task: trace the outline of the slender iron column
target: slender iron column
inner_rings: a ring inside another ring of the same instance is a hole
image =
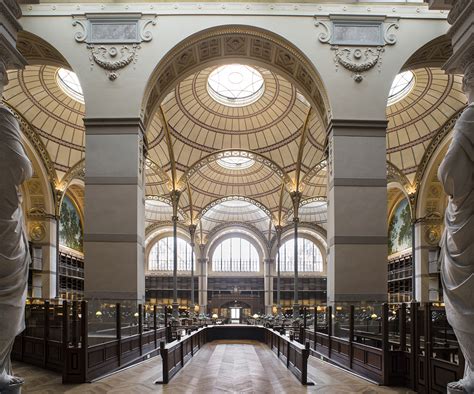
[[[179,307],[177,289],[177,270],[178,266],[177,241],[177,234],[178,212],[178,205],[181,191],[176,190],[171,191],[171,199],[173,207],[173,214],[172,218],[173,226],[173,302],[172,306],[173,310],[173,317],[178,319],[179,315]]]
[[[195,300],[195,296],[194,291],[195,293],[194,278],[194,257],[195,239],[195,235],[196,227],[198,227],[194,224],[189,225],[189,230],[191,242],[191,303],[190,307],[191,311],[191,315],[194,316]]]
[[[281,225],[277,225],[276,227],[275,225],[277,240],[277,315],[280,316],[282,315],[281,306],[281,258],[280,254],[281,240],[282,227]]]
[[[299,315],[299,307],[298,280],[298,239],[299,207],[302,193],[297,190],[291,193],[291,196],[293,204],[293,208],[294,236],[294,295],[293,314],[293,318],[297,318]]]

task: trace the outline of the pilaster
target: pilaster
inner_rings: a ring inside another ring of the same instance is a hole
[[[328,233],[329,260],[328,269],[328,303],[386,302],[387,298],[387,235],[386,212],[387,197],[386,192],[386,120],[359,120],[333,119],[328,126]]]
[[[85,296],[89,299],[94,298],[112,300],[134,300],[144,302],[144,182],[144,129],[141,120],[137,118],[85,118],[84,122],[86,129],[86,147],[85,212],[84,250],[85,256]]]

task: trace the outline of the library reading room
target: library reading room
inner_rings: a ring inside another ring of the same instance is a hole
[[[154,0],[0,0],[0,394],[209,393],[299,394],[308,393],[474,394],[474,0]]]

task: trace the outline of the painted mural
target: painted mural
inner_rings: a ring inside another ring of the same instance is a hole
[[[65,196],[61,205],[59,233],[60,243],[62,245],[80,252],[83,252],[83,232],[82,225],[79,213],[76,207],[69,197]]]
[[[390,255],[404,250],[412,246],[411,219],[410,207],[407,199],[402,199],[397,205],[391,218],[390,219],[388,233],[388,254]]]

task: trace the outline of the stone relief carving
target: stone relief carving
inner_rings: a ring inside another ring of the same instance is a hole
[[[331,48],[334,52],[334,60],[337,72],[339,65],[352,72],[354,81],[359,83],[364,79],[362,73],[370,70],[378,65],[380,71],[382,55],[385,50],[385,46],[396,44],[397,40],[394,30],[399,29],[399,24],[396,22],[385,23],[381,22],[363,23],[357,21],[351,22],[345,22],[340,26],[336,27],[341,30],[335,37],[335,22],[316,19],[315,26],[323,29],[318,35],[318,40],[322,43],[331,45]],[[350,29],[351,34],[357,34],[360,36],[351,36],[350,41],[344,33],[344,29]],[[378,30],[380,30],[380,37],[378,37]],[[354,26],[350,26],[353,22]]]
[[[141,47],[141,42],[150,42],[153,37],[150,27],[157,25],[156,16],[153,19],[142,22],[136,17],[129,20],[123,20],[119,18],[103,18],[97,21],[93,18],[84,20],[76,19],[72,22],[72,26],[80,28],[74,35],[75,41],[79,43],[86,43],[89,54],[90,63],[92,68],[97,65],[106,71],[109,80],[113,81],[118,78],[120,70],[133,63],[138,60],[138,52]]]

